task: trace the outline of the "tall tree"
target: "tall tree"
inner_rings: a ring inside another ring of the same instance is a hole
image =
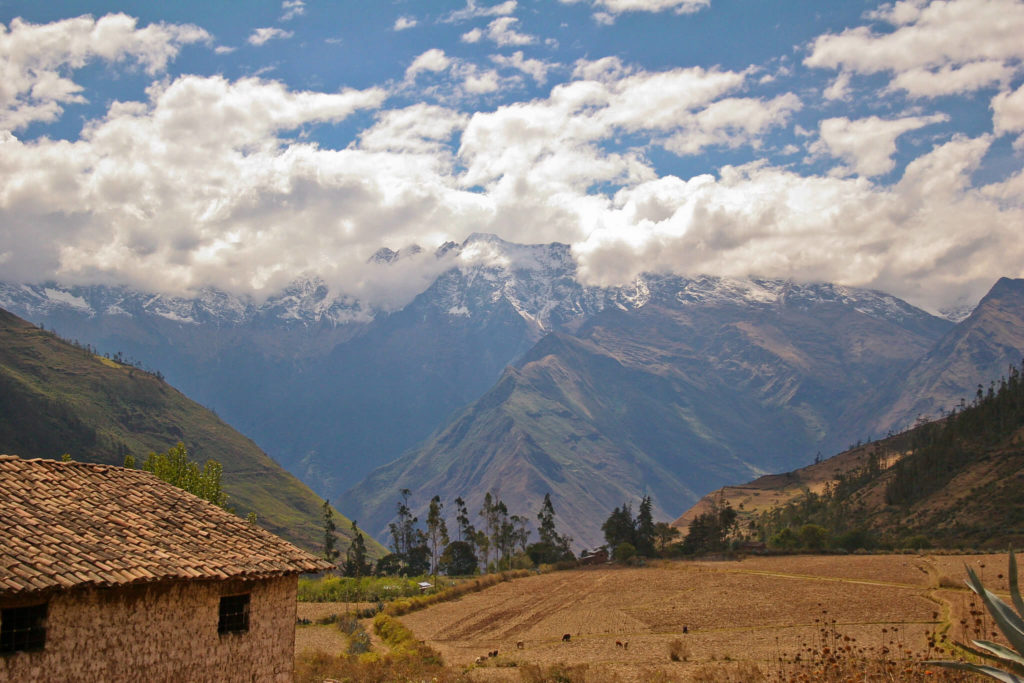
[[[405,561],[408,561],[407,555],[416,544],[416,525],[418,518],[412,515],[408,502],[411,492],[407,487],[400,491],[401,499],[397,504],[396,522],[389,523],[389,528],[393,541],[393,551]]]
[[[658,552],[664,554],[669,546],[680,533],[678,529],[665,522],[657,522],[655,525],[655,535]]]
[[[470,522],[469,515],[465,501],[460,496],[454,500],[457,508],[457,514],[456,519],[458,527],[458,536],[457,540],[462,541],[473,542],[475,535],[475,529]]]
[[[444,548],[449,542],[447,526],[441,512],[443,507],[439,496],[435,495],[430,502],[426,523],[427,527],[426,534],[426,539],[429,546],[431,559],[430,570],[432,574],[436,574],[440,555]]]
[[[332,564],[336,563],[340,553],[336,548],[336,526],[334,522],[334,514],[328,499],[323,502],[323,521],[324,533],[323,556],[326,561]]]
[[[489,564],[490,544],[489,538],[484,530],[476,530],[473,543],[479,554],[478,558],[482,559],[482,565],[481,572],[487,573]]]
[[[640,504],[635,525],[635,544],[638,554],[649,557],[655,554],[654,542],[655,540],[655,527],[652,516],[652,502],[650,496],[644,496]]]
[[[355,519],[351,523],[351,528],[353,535],[353,539],[346,553],[346,558],[343,569],[343,575],[351,577],[362,577],[370,574],[371,568],[367,559],[367,554],[364,537],[358,528]]]
[[[540,510],[537,516],[539,523],[538,530],[539,542],[546,543],[553,547],[557,544],[558,538],[555,522],[555,514],[552,502],[551,503],[550,493],[546,493]]]
[[[613,551],[620,543],[628,543],[636,547],[636,530],[631,508],[628,503],[624,503],[621,509],[616,507],[601,527],[609,549]]]
[[[557,533],[554,508],[549,493],[546,493],[541,508],[537,515],[539,541],[529,547],[528,552],[535,564],[548,563],[554,563],[566,559],[572,559],[571,545],[572,539]]]

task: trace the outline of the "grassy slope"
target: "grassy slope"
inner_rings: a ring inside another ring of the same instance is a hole
[[[255,510],[261,526],[311,550],[322,544],[321,501],[311,490],[287,472],[249,440],[210,412],[153,375],[97,356],[67,343],[0,309],[0,451],[27,457],[57,458],[67,451],[76,460],[121,464],[126,454],[132,453],[139,464],[150,451],[162,451],[182,440],[195,460],[215,459],[224,466],[224,484],[231,504],[241,516]],[[337,527],[342,536],[349,534],[349,520],[337,515]],[[371,540],[368,547],[373,555],[383,554],[384,549]]]
[[[962,465],[947,484],[907,506],[886,504],[886,489],[896,472],[892,467],[899,459],[913,456],[910,446],[913,430],[841,453],[820,463],[786,473],[763,476],[745,485],[724,487],[707,495],[673,523],[685,535],[691,522],[697,515],[710,510],[713,502],[724,501],[737,510],[741,529],[758,514],[797,501],[808,491],[819,494],[841,474],[854,474],[866,467],[872,451],[879,456],[883,470],[843,499],[852,526],[861,526],[874,530],[883,538],[897,539],[917,533],[925,535],[939,547],[1005,548],[1008,544],[1019,546],[1024,539],[1024,427],[1020,427],[997,444],[985,446],[968,442],[960,446],[965,457]]]

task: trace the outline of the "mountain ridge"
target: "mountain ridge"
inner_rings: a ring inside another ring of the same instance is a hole
[[[57,458],[68,452],[77,460],[121,465],[129,453],[140,463],[149,452],[162,452],[182,440],[196,461],[217,460],[223,467],[223,487],[229,496],[228,503],[242,515],[255,511],[259,525],[307,548],[315,551],[322,543],[321,502],[308,488],[274,462],[251,441],[156,376],[71,345],[0,308],[0,452],[27,457]],[[347,520],[338,524],[343,539],[351,536]],[[384,550],[372,540],[367,540],[377,554]]]

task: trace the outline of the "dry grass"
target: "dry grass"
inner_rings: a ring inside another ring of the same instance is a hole
[[[667,562],[645,568],[599,568],[557,572],[509,581],[401,616],[401,624],[443,658],[445,675],[480,681],[553,680],[574,681],[865,681],[969,680],[954,672],[923,666],[922,658],[948,658],[949,641],[991,634],[982,610],[971,602],[969,590],[940,587],[940,577],[962,575],[965,558],[975,567],[986,563],[986,579],[998,584],[998,567],[1005,569],[1005,557],[943,557],[904,555],[766,557],[726,562]]]

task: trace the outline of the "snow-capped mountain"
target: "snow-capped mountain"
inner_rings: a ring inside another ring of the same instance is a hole
[[[703,474],[699,486],[721,485],[714,477],[758,468],[757,457],[774,466],[803,462],[817,450],[830,448],[838,417],[871,385],[910,366],[953,325],[885,293],[843,286],[774,280],[644,275],[619,288],[581,285],[570,248],[563,244],[519,245],[477,233],[460,244],[448,243],[429,255],[415,246],[377,251],[368,264],[398,275],[435,257],[441,273],[406,306],[377,307],[337,291],[316,278],[298,280],[264,302],[207,288],[192,298],[137,292],[124,287],[62,287],[56,284],[0,284],[0,307],[107,353],[118,353],[159,371],[191,397],[212,408],[321,493],[335,498],[373,470],[420,444],[459,410],[488,395],[509,366],[520,363],[553,334],[581,340],[565,349],[583,349],[630,371],[622,375],[640,382],[656,381],[647,372],[677,373],[673,391],[707,393],[703,396],[663,397],[666,402],[727,401],[685,429],[727,429],[742,433],[744,424],[777,424],[778,434],[743,435],[717,444],[712,451],[737,465]],[[610,379],[586,379],[593,391],[632,396],[637,388],[613,386]],[[574,404],[556,410],[591,420]],[[686,489],[685,482],[663,490],[665,497]],[[738,423],[726,416],[740,405],[744,416]],[[740,451],[769,444],[749,460]],[[603,367],[604,361],[587,361],[582,368]],[[586,375],[573,360],[571,376]],[[677,505],[660,501],[663,510],[674,512]],[[611,405],[596,411],[619,415]],[[708,386],[726,387],[715,397]]]
[[[206,287],[190,298],[138,291],[122,286],[84,286],[64,287],[55,283],[31,284],[0,283],[0,307],[40,319],[64,313],[72,313],[93,318],[103,316],[154,316],[174,322],[195,325],[210,323],[221,325],[246,325],[256,320],[269,318],[286,323],[343,325],[352,322],[365,322],[373,318],[375,312],[364,307],[353,297],[332,295],[324,281],[315,278],[296,280],[281,292],[258,304],[251,296],[241,296]]]

